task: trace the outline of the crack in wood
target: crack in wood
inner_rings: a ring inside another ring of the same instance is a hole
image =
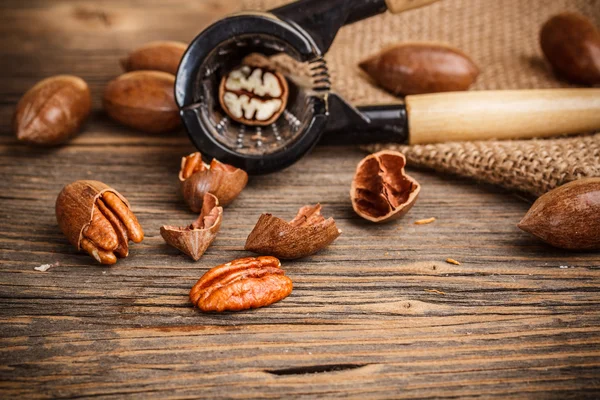
[[[358,369],[369,365],[371,364],[358,364],[349,363],[345,364],[316,365],[297,367],[280,369],[270,370],[265,370],[265,372],[270,374],[279,376],[294,375],[299,375],[320,373],[324,373],[337,372]]]

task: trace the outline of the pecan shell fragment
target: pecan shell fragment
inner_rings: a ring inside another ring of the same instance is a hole
[[[99,262],[103,264],[114,264],[117,260],[117,256],[123,258],[128,256],[128,240],[138,243],[142,241],[144,237],[143,231],[137,219],[131,210],[128,201],[119,193],[102,182],[86,180],[74,182],[64,187],[56,201],[56,216],[59,227],[73,245],[79,250],[83,249]]]
[[[229,205],[242,191],[245,187],[248,181],[248,176],[246,172],[240,169],[230,165],[222,163],[215,159],[212,160],[210,164],[203,163],[201,154],[197,152],[182,158],[179,178],[182,187],[183,197],[193,212],[201,212],[205,194],[210,193],[217,197],[220,205],[225,206]]]
[[[239,259],[213,268],[204,274],[192,288],[189,295],[191,302],[201,310],[207,312],[237,311],[267,306],[281,300],[289,295],[294,287],[291,279],[284,275],[284,271],[280,268],[281,264],[277,258],[268,256],[255,258],[251,257]]]
[[[384,222],[402,217],[410,210],[416,201],[420,190],[420,185],[416,180],[405,173],[404,168],[406,164],[405,156],[398,152],[385,150],[365,157],[358,165],[352,184],[350,195],[353,207],[356,213],[363,218],[373,222]]]
[[[328,246],[342,233],[337,227],[333,218],[325,219],[321,214],[321,204],[313,206],[305,206],[300,209],[296,217],[292,221],[287,222],[270,214],[262,214],[254,228],[247,238],[245,249],[259,254],[270,254],[282,259],[297,259],[311,255]]]
[[[189,256],[196,261],[198,261],[215,239],[221,225],[223,212],[223,208],[219,206],[218,200],[214,195],[207,193],[204,198],[202,209],[201,213],[197,220],[187,227],[163,226],[160,229],[161,236],[170,245],[178,249]]]

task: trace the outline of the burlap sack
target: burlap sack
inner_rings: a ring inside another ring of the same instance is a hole
[[[357,67],[359,61],[389,45],[404,41],[432,41],[448,43],[466,52],[480,66],[481,74],[471,90],[518,89],[576,87],[556,78],[544,60],[538,42],[539,28],[550,16],[566,10],[579,12],[589,17],[600,27],[600,0],[441,0],[435,4],[398,15],[388,13],[342,28],[326,58],[330,68],[334,89],[354,104],[373,104],[399,101],[396,97],[373,85]],[[381,144],[367,147],[370,152],[384,148],[395,148],[405,153],[411,166],[418,165],[474,178],[537,195],[571,180],[586,176],[600,176],[600,134],[547,140],[470,142],[418,146],[402,146]],[[268,9],[290,2],[285,0],[243,0],[242,7],[246,9]]]

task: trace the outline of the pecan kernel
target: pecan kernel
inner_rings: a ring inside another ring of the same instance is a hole
[[[276,258],[268,256],[255,258],[242,258],[213,268],[203,275],[190,291],[190,301],[204,312],[215,311],[236,311],[267,306],[287,297],[291,293],[293,286],[292,281],[284,275],[284,271],[280,269],[280,261]]]
[[[223,76],[219,89],[219,101],[225,113],[235,121],[246,125],[263,126],[269,125],[276,121],[286,108],[289,89],[287,82],[284,76],[278,72],[263,65],[243,65]]]

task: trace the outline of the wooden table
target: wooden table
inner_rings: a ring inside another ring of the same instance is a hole
[[[155,137],[116,126],[103,115],[99,102],[105,83],[120,73],[118,59],[129,50],[151,39],[189,40],[211,20],[234,9],[236,1],[167,0],[43,1],[3,0],[0,11],[0,201],[0,398],[124,397],[153,398],[180,397],[421,397],[549,398],[596,397],[600,395],[600,258],[598,254],[569,253],[551,249],[516,229],[515,225],[530,206],[520,198],[492,187],[423,171],[410,171],[422,183],[422,196],[408,216],[396,223],[374,226],[353,214],[348,194],[354,167],[364,154],[353,148],[320,148],[291,168],[277,174],[254,178],[238,200],[225,210],[224,222],[217,240],[197,264],[164,243],[158,231],[162,224],[187,224],[195,218],[179,197],[177,175],[180,157],[194,150],[183,132]],[[242,250],[246,237],[261,213],[268,212],[290,220],[301,205],[322,202],[325,216],[333,216],[344,233],[332,246],[312,257],[282,265],[295,284],[292,296],[270,307],[239,313],[201,314],[188,303],[188,290],[208,268],[249,254]],[[53,203],[62,186],[77,179],[97,179],[112,185],[129,199],[147,235],[143,243],[132,246],[130,257],[111,267],[98,266],[89,256],[75,252],[57,227]],[[10,127],[11,114],[20,96],[40,78],[67,72],[85,77],[93,89],[94,113],[84,132],[66,146],[53,149],[30,148],[16,142]],[[414,220],[436,216],[434,224],[418,226]],[[58,262],[58,266],[39,273],[34,267]],[[445,263],[448,256],[461,262],[461,266]]]

